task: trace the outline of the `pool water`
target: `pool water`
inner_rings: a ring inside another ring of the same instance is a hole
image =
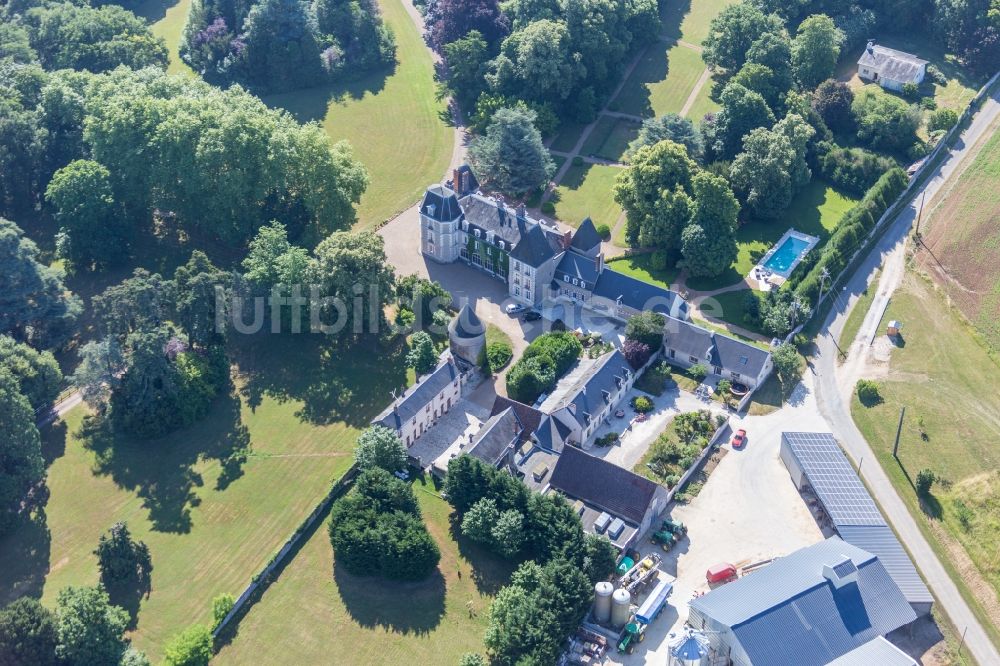
[[[779,275],[787,275],[793,265],[808,248],[811,245],[809,240],[789,235],[782,243],[772,254],[764,264],[764,267]]]

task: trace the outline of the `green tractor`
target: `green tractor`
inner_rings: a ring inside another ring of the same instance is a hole
[[[633,654],[636,644],[644,640],[646,625],[637,621],[634,619],[626,625],[619,637],[617,648],[619,653],[623,652],[627,654]]]
[[[653,542],[659,544],[664,551],[669,551],[675,543],[675,535],[670,531],[662,528],[661,530],[653,534],[651,538]]]
[[[667,519],[662,522],[661,531],[668,531],[676,537],[678,538],[686,534],[687,530],[686,526],[681,522],[670,519]]]

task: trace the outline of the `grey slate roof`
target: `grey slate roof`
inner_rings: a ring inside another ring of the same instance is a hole
[[[552,451],[562,451],[567,439],[571,433],[570,429],[558,419],[548,415],[544,415],[534,433],[540,447]]]
[[[761,373],[771,353],[756,346],[675,318],[668,316],[665,328],[665,342],[668,348],[672,348],[683,354],[695,356],[709,365],[719,366],[725,370],[756,377]]]
[[[537,224],[530,225],[515,246],[510,255],[512,259],[516,259],[533,267],[538,267],[553,257],[556,253],[541,226]]]
[[[461,218],[463,212],[455,192],[445,186],[437,184],[426,189],[420,208],[421,212],[438,221],[452,221]]]
[[[499,203],[479,194],[471,194],[462,198],[460,202],[471,231],[477,228],[482,232],[481,240],[486,241],[486,232],[493,232],[496,238],[500,239],[513,246],[518,243],[531,225],[527,219],[517,217],[514,211]]]
[[[691,608],[731,629],[753,664],[795,664],[799,666],[822,666],[868,642],[915,620],[916,615],[890,577],[877,557],[834,537],[799,550],[747,576],[718,588],[690,602]],[[838,589],[823,574],[823,565],[832,565],[846,557],[850,558],[858,569],[856,582],[847,582]]]
[[[598,414],[610,404],[610,399],[628,379],[633,371],[623,354],[617,350],[613,350],[600,359],[565,393],[565,397],[557,404],[556,409],[570,408],[570,413],[581,426],[585,428],[590,424],[586,417],[597,418]]]
[[[517,441],[521,428],[512,407],[507,409],[493,416],[484,423],[475,437],[472,446],[467,453],[494,466],[502,458],[509,447]]]
[[[495,416],[509,408],[512,409],[523,429],[522,438],[528,437],[538,428],[540,423],[545,416],[542,412],[528,405],[502,396],[496,396],[494,402],[491,412],[491,416]]]
[[[845,541],[877,556],[907,600],[913,604],[932,604],[933,598],[912,562],[832,435],[828,433],[811,433],[783,432],[782,438],[832,521],[837,532]]]
[[[597,280],[593,290],[594,294],[614,301],[621,297],[622,304],[637,310],[649,310],[669,314],[673,305],[680,297],[677,293],[639,280],[605,267]],[[682,302],[682,310],[686,310],[686,303]]]
[[[396,401],[388,407],[371,422],[375,424],[380,424],[397,431],[401,428],[402,424],[412,418],[449,384],[457,380],[460,374],[458,367],[449,358],[440,362],[433,371],[409,389]]]
[[[485,334],[485,327],[470,305],[467,303],[462,306],[457,316],[449,326],[452,333],[458,337],[467,339],[476,338]]]
[[[868,642],[830,662],[827,666],[917,666],[917,662],[883,637],[881,636]]]
[[[657,490],[656,484],[623,468],[590,455],[573,446],[565,446],[551,476],[550,486],[572,497],[594,505],[607,512],[636,524],[640,524]]]
[[[587,217],[582,222],[579,227],[575,232],[570,246],[584,252],[591,251],[602,242],[600,235],[598,234],[591,218]]]
[[[858,62],[859,65],[866,65],[879,70],[879,74],[882,78],[903,83],[914,82],[919,72],[928,62],[908,53],[875,44],[866,48]]]
[[[586,289],[593,289],[599,276],[595,258],[584,256],[572,251],[567,251],[557,265],[555,273],[556,283],[563,282],[563,276],[568,275],[571,279],[575,278],[584,282]]]

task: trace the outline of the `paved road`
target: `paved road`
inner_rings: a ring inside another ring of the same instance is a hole
[[[904,268],[904,251],[906,239],[916,217],[921,197],[919,193],[911,206],[902,212],[838,295],[833,310],[824,323],[824,330],[818,338],[813,368],[818,407],[856,463],[863,458],[862,475],[922,572],[940,604],[960,633],[967,629],[965,641],[968,650],[980,664],[1000,664],[1000,654],[964,600],[876,459],[870,447],[855,425],[850,414],[849,399],[860,365],[851,358],[839,369],[837,364],[838,350],[837,342],[851,308],[881,265],[886,265],[874,303],[851,350],[857,355],[874,333],[884,305],[900,281]],[[961,137],[956,147],[925,186],[927,201],[931,200],[1000,116],[1000,92],[987,102]]]

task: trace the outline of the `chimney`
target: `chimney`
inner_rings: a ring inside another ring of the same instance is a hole
[[[517,205],[516,214],[518,218],[525,219],[526,217],[526,208],[523,202]]]
[[[595,258],[595,268],[599,276],[603,269],[603,253],[599,252]]]
[[[564,250],[570,248],[572,241],[572,232],[567,230],[563,234],[561,241],[562,246]]]
[[[873,48],[875,44],[875,40],[873,39],[869,39],[867,43],[866,51],[870,54],[874,53],[873,52]]]
[[[452,179],[454,191],[460,196],[464,194],[463,190],[464,190],[461,179],[461,171],[457,168],[453,170],[453,179]]]

